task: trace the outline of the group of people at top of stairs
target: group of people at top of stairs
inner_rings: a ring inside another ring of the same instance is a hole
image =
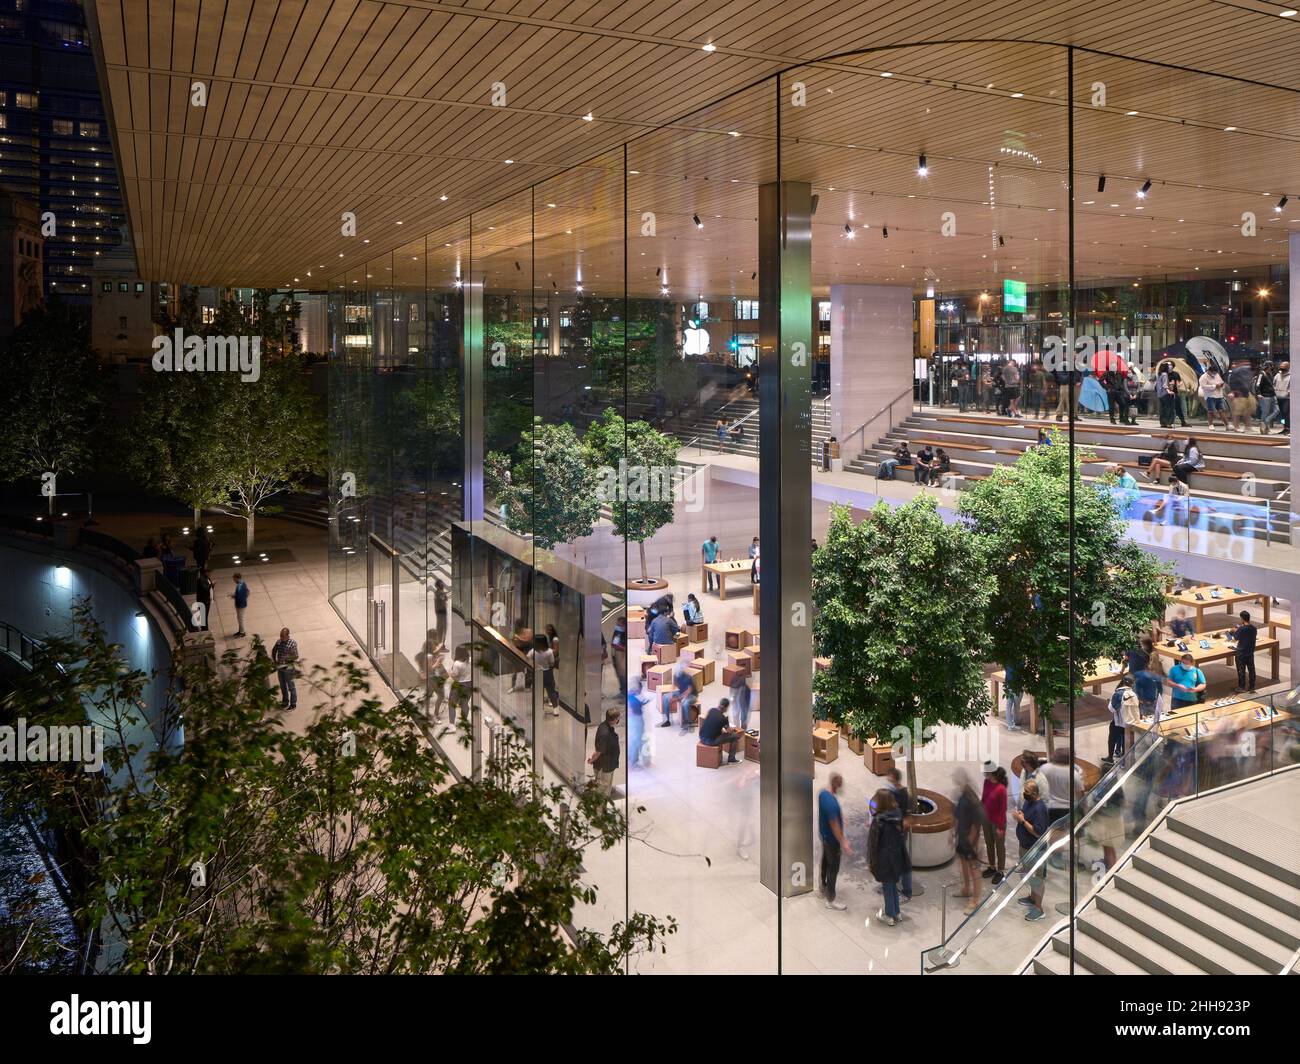
[[[1076,375],[1073,390],[1075,416],[1108,415],[1111,424],[1137,425],[1138,415],[1158,417],[1161,427],[1171,427],[1177,420],[1183,427],[1198,401],[1211,429],[1218,421],[1226,431],[1249,432],[1256,421],[1260,432],[1267,435],[1274,427],[1289,435],[1290,378],[1289,362],[1253,364],[1249,359],[1236,359],[1225,377],[1212,361],[1192,385],[1190,363],[1183,362],[1186,374],[1180,373],[1177,361],[1164,358],[1150,374],[1133,364],[1119,362],[1098,374],[1088,370]],[[1022,366],[1013,358],[994,363],[975,364],[960,360],[949,369],[946,399],[961,412],[980,411],[1015,418],[1053,415],[1058,422],[1068,417],[1071,400],[1068,371],[1047,369],[1039,357]]]

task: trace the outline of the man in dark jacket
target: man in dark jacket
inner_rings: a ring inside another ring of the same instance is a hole
[[[606,711],[605,720],[598,726],[594,741],[594,750],[588,761],[593,765],[596,778],[596,786],[606,795],[611,794],[613,783],[613,775],[619,764],[620,754],[620,746],[617,728],[621,712],[616,708],[611,708]]]
[[[881,885],[885,903],[876,918],[888,926],[894,926],[900,918],[898,881],[906,873],[910,873],[911,867],[907,852],[903,818],[891,791],[882,788],[872,799],[873,818],[868,835],[868,864],[873,876]]]
[[[737,763],[736,744],[744,734],[738,729],[728,727],[726,711],[730,704],[728,699],[723,698],[715,708],[710,709],[699,725],[699,742],[709,746],[727,746],[729,755],[727,763]]]
[[[1238,679],[1236,694],[1248,689],[1251,694],[1255,692],[1257,680],[1255,662],[1254,658],[1257,638],[1257,630],[1251,622],[1249,611],[1242,610],[1239,615],[1242,624],[1233,631],[1233,639],[1236,645],[1235,657]]]

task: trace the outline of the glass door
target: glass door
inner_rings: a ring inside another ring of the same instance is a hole
[[[396,659],[394,633],[399,630],[398,603],[396,592],[398,586],[397,573],[398,557],[396,551],[373,533],[368,537],[367,558],[367,622],[366,633],[368,653],[390,685],[396,689],[400,684],[395,665]]]

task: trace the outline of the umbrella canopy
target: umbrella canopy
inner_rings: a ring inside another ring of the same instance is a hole
[[[1099,376],[1108,371],[1115,370],[1123,375],[1127,375],[1129,368],[1128,362],[1116,352],[1105,350],[1095,352],[1092,361],[1092,370]]]

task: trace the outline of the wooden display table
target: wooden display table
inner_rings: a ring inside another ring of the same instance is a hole
[[[1236,731],[1264,729],[1296,719],[1291,712],[1279,708],[1271,718],[1257,716],[1256,712],[1268,709],[1267,704],[1256,700],[1237,700],[1225,699],[1214,702],[1180,705],[1177,710],[1162,715],[1159,731],[1162,736],[1181,742],[1193,742],[1199,737],[1188,733],[1192,727],[1203,723],[1208,727],[1198,735],[1201,740],[1212,738],[1214,721],[1224,718],[1230,718]],[[1134,726],[1149,731],[1153,725],[1146,721],[1141,721]]]
[[[1277,631],[1279,629],[1291,632],[1291,621],[1289,616],[1285,615],[1277,615],[1271,617],[1268,623],[1269,632],[1270,636],[1276,637]]]
[[[1101,695],[1101,689],[1105,684],[1118,681],[1121,675],[1122,663],[1107,659],[1098,662],[1094,672],[1085,677],[1081,686],[1095,695]],[[1005,683],[1005,670],[998,670],[990,675],[989,680],[993,705],[990,716],[996,717],[1000,716],[1002,688]],[[1030,731],[1037,734],[1039,713],[1035,698],[1031,696],[1024,696],[1029,698],[1030,708]]]
[[[1194,610],[1196,627],[1199,634],[1204,626],[1204,615],[1206,610],[1229,609],[1242,602],[1257,601],[1261,604],[1264,624],[1269,625],[1271,613],[1271,595],[1246,591],[1220,585],[1204,585],[1191,588],[1177,594],[1166,594],[1166,600],[1172,604]],[[1197,595],[1202,596],[1198,601]]]
[[[737,559],[729,561],[721,562],[702,563],[701,582],[701,592],[707,592],[707,576],[709,572],[716,576],[718,583],[718,594],[720,599],[726,600],[726,583],[728,577],[735,577],[743,573],[747,579],[750,574],[752,563],[749,559]]]
[[[825,764],[831,763],[837,759],[839,732],[833,725],[825,728],[815,727],[812,734],[814,759]]]
[[[1195,666],[1201,669],[1206,664],[1222,660],[1230,661],[1235,659],[1236,645],[1230,638],[1233,629],[1224,629],[1219,631],[1190,636],[1180,641],[1191,655]],[[1271,664],[1271,682],[1278,683],[1280,662],[1280,643],[1276,638],[1259,632],[1257,636],[1256,655],[1265,650],[1269,653]],[[1176,645],[1171,647],[1168,640],[1162,640],[1156,647],[1157,653],[1171,663],[1179,661],[1184,652]],[[1208,649],[1201,646],[1201,641],[1209,643]]]

